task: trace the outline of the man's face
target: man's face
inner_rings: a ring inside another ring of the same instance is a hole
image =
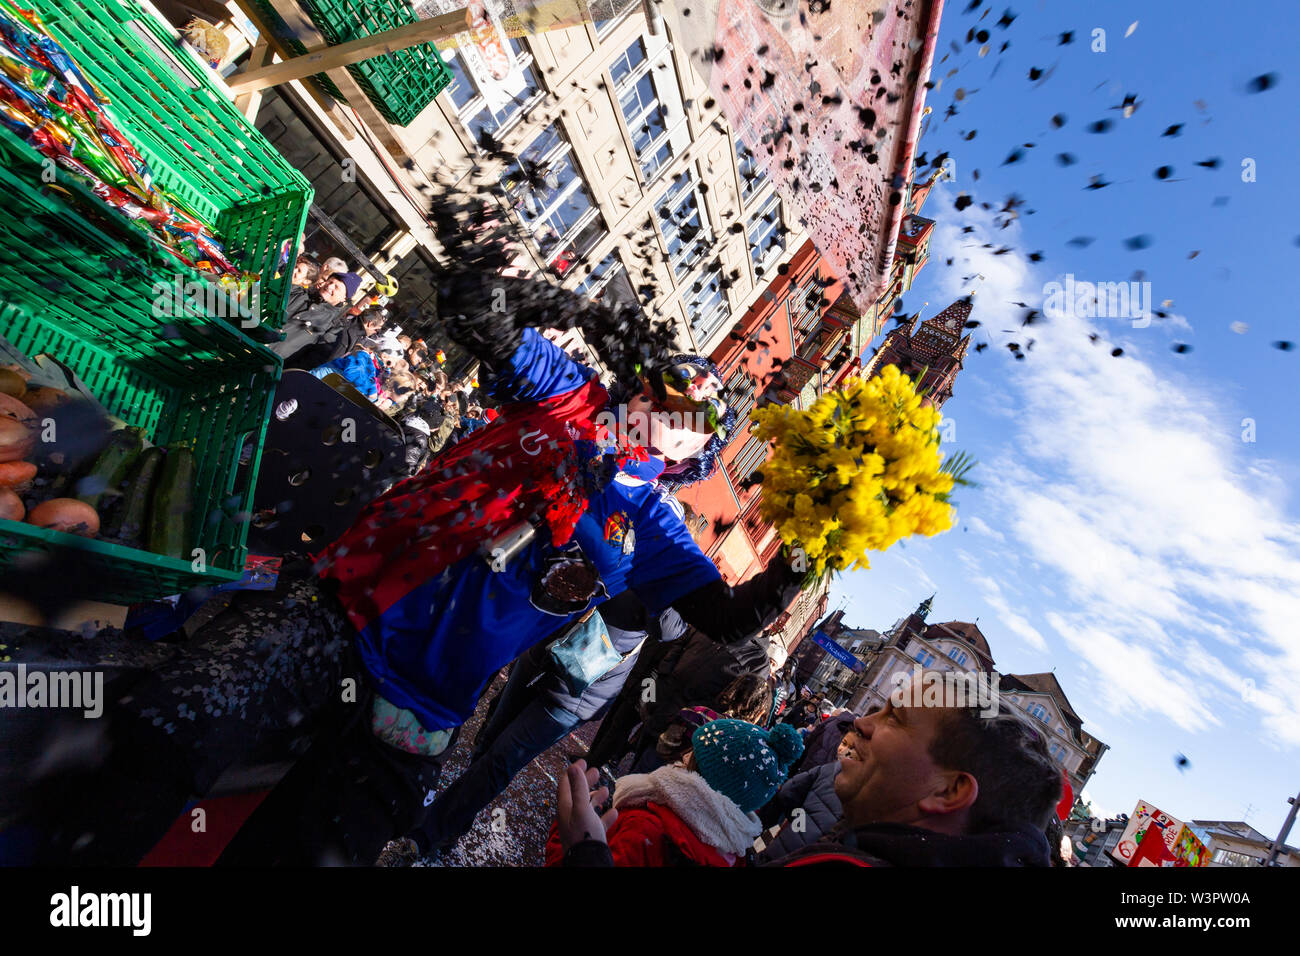
[[[379,333],[382,329],[384,325],[384,319],[380,316],[375,316],[364,321],[364,330],[367,336],[373,336]]]
[[[311,284],[311,268],[308,264],[295,265],[291,280],[293,284],[303,288],[309,288]]]
[[[841,769],[834,781],[834,789],[843,806],[845,819],[854,826],[888,822],[914,824],[931,812],[917,805],[924,799],[943,789],[954,774],[938,766],[929,755],[930,745],[940,731],[949,711],[939,707],[899,707],[892,700],[882,709],[855,721],[851,749],[841,760]],[[903,698],[920,701],[921,687],[915,687],[913,696]]]
[[[341,280],[330,278],[321,285],[320,292],[322,300],[331,305],[342,305],[346,299],[346,287]]]

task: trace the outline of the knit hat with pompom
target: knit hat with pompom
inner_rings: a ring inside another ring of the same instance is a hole
[[[750,722],[733,719],[720,719],[709,722],[695,731],[691,739],[696,768],[711,788],[727,797],[745,813],[753,812],[767,803],[785,781],[790,767],[803,753],[803,742],[798,732],[788,725],[778,724],[770,732]]]

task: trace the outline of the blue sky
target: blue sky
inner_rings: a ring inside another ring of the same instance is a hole
[[[979,459],[978,487],[959,494],[959,525],[945,535],[900,546],[833,585],[832,607],[845,600],[850,625],[883,629],[937,590],[931,621],[978,619],[1002,673],[1054,670],[1086,728],[1111,746],[1088,790],[1096,809],[1118,814],[1145,798],[1178,818],[1245,819],[1274,836],[1300,783],[1300,509],[1293,492],[1300,470],[1295,411],[1300,352],[1272,348],[1275,340],[1300,340],[1290,277],[1300,274],[1300,188],[1292,167],[1300,148],[1300,78],[1293,43],[1300,13],[1289,3],[1252,3],[1240,9],[1202,2],[997,3],[964,16],[967,0],[951,0],[946,8],[928,102],[933,108],[921,152],[952,154],[957,178],[934,191],[923,213],[938,220],[929,262],[904,300],[907,311],[929,314],[976,287],[974,341],[993,344],[968,360],[944,413],[956,424],[954,444]],[[1170,316],[1139,329],[1131,319],[1062,316],[1022,329],[1020,300],[1041,310],[1045,284],[1072,274],[1078,281],[1127,282],[1139,269]],[[1001,230],[994,214],[1013,192],[1025,199],[1020,218]],[[988,55],[963,40],[972,26],[990,32]],[[1004,344],[1033,337],[1034,349],[1017,362]],[[1253,76],[1277,74],[1273,90],[1247,93]],[[1106,52],[1091,51],[1093,29],[1104,28]],[[994,25],[1008,5],[1017,18],[1007,31]],[[1128,93],[1138,97],[1131,117],[1115,109]],[[961,191],[977,203],[959,213],[953,203]],[[1242,181],[1244,159],[1253,159],[1255,182]],[[1103,118],[1113,123],[1105,135],[1085,129]],[[1150,237],[1142,250],[1124,246],[1134,236]],[[1036,83],[1026,76],[1033,66],[1051,73]],[[1015,249],[994,257],[981,242]],[[1078,160],[1065,168],[1054,157],[1064,151]],[[1175,753],[1189,757],[1190,769],[1176,769]],[[1060,47],[1056,37],[1069,29],[1075,41]],[[1084,189],[1097,174],[1111,185]],[[1025,158],[1002,166],[1015,147]],[[1194,165],[1219,156],[1217,170]],[[1180,122],[1180,137],[1160,136]],[[1152,173],[1171,165],[1167,182]]]

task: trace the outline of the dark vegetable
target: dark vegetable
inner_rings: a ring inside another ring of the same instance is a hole
[[[77,498],[101,513],[119,500],[132,467],[144,447],[138,429],[127,428],[111,433],[107,444],[95,460],[88,473],[77,484]]]
[[[194,455],[188,444],[176,443],[168,447],[150,507],[146,540],[148,550],[171,557],[188,559],[192,540],[193,486],[196,472]]]
[[[139,547],[144,538],[149,507],[165,456],[163,449],[155,447],[146,450],[139,456],[128,480],[124,498],[119,509],[105,524],[102,536],[114,539],[130,547]]]

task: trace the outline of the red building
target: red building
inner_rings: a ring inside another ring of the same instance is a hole
[[[895,300],[911,287],[916,272],[926,264],[934,221],[920,216],[920,210],[939,175],[937,171],[925,181],[910,184],[889,281],[867,314],[860,313],[809,240],[800,248],[754,306],[736,324],[730,337],[709,356],[721,370],[731,403],[742,423],[758,403],[778,402],[804,408],[851,375],[860,374],[863,353],[893,313]],[[768,444],[743,432],[731,441],[722,456],[722,466],[709,480],[682,492],[678,497],[709,523],[698,539],[730,583],[738,583],[767,563],[780,547],[780,539],[758,511],[761,488],[745,488],[745,480],[768,459]]]

